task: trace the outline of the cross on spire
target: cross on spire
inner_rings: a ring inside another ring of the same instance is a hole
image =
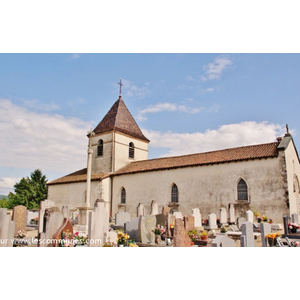
[[[121,97],[121,89],[123,85],[122,83],[122,79],[120,77],[120,82],[118,83],[120,86],[120,90],[119,94]]]

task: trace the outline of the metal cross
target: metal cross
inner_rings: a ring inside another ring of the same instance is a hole
[[[123,86],[121,77],[120,80],[120,82],[118,83],[120,86],[120,90],[119,95],[121,95],[121,87]]]
[[[288,135],[289,133],[289,129],[288,124],[286,124],[286,129]]]

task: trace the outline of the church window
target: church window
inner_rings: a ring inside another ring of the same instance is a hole
[[[171,192],[171,202],[178,202],[178,188],[176,184],[173,184]]]
[[[126,191],[124,187],[123,187],[121,191],[121,203],[124,204],[126,203]]]
[[[246,182],[242,179],[240,179],[238,183],[237,190],[238,196],[238,200],[248,200],[248,188]]]
[[[134,158],[134,151],[135,153],[134,145],[131,141],[129,144],[129,158]]]
[[[103,156],[103,141],[104,140],[100,139],[98,145],[97,152],[98,156]]]

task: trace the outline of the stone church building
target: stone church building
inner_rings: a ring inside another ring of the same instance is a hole
[[[148,159],[148,145],[150,141],[143,134],[120,96],[102,120],[88,136],[89,140],[89,155],[90,161],[88,167],[48,183],[48,199],[55,201],[57,206],[68,206],[71,211],[87,203],[92,208],[97,199],[103,200],[108,204],[109,212],[112,217],[119,211],[125,211],[130,213],[132,217],[136,217],[138,205],[143,205],[147,214],[151,214],[151,201],[156,201],[160,212],[164,206],[174,211],[179,211],[185,214],[190,214],[193,208],[199,208],[204,219],[211,213],[216,213],[217,217],[221,207],[234,206],[236,217],[243,216],[246,210],[251,209],[267,216],[275,222],[282,222],[282,215],[296,213],[300,214],[299,191],[299,180],[300,172],[299,157],[292,137],[288,131],[284,136],[271,143],[239,147],[203,153],[153,159]]]

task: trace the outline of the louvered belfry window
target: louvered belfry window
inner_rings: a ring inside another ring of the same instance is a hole
[[[240,179],[238,183],[237,189],[238,195],[238,200],[248,200],[248,188],[246,182],[242,179]]]
[[[129,144],[129,158],[134,158],[134,145],[131,141]]]
[[[98,156],[103,156],[103,140],[101,140],[103,139],[99,140],[97,151]]]
[[[177,203],[178,201],[178,188],[176,184],[173,184],[171,192],[171,202],[173,202]]]

